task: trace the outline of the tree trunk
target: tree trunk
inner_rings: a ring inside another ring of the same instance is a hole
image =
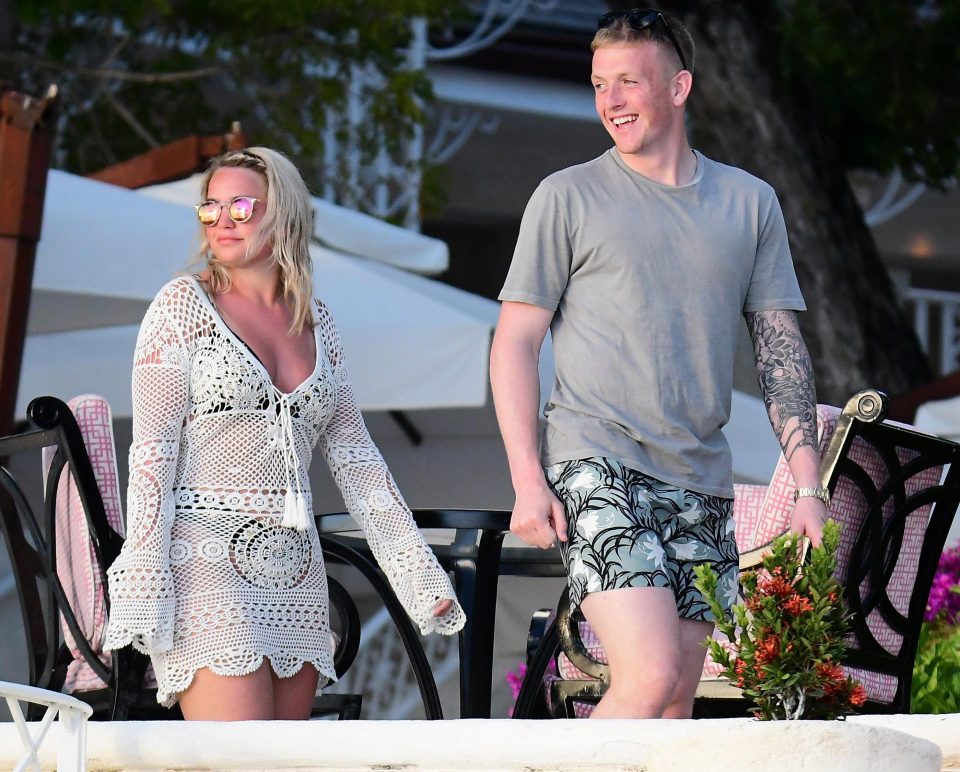
[[[776,35],[771,15],[775,5],[766,0],[733,3],[726,0],[677,0],[669,8],[689,28],[696,44],[694,90],[688,105],[693,143],[710,158],[745,169],[774,186],[784,211],[796,270],[808,309],[799,319],[814,363],[819,401],[842,405],[852,393],[871,386],[894,396],[931,379],[930,369],[911,324],[903,310],[832,143],[817,126],[813,110],[803,108],[800,97],[783,93],[774,83],[772,65]],[[632,3],[610,2],[611,7],[630,8]]]

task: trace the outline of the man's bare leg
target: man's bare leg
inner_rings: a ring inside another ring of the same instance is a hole
[[[591,716],[597,718],[661,718],[677,698],[678,684],[684,677],[685,664],[680,624],[673,592],[670,588],[626,588],[587,594],[581,605],[583,614],[595,632],[607,656],[611,672],[611,685]]]
[[[672,697],[662,714],[662,718],[691,718],[695,694],[701,678],[706,652],[703,641],[712,634],[714,625],[712,622],[699,621],[680,618],[679,622],[680,630],[681,662],[681,673]]]

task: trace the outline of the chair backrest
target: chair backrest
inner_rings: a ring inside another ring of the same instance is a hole
[[[102,650],[107,620],[107,592],[96,544],[86,521],[86,516],[79,488],[71,475],[62,475],[56,492],[57,573],[87,641],[100,660],[108,667],[111,663],[111,654]],[[125,536],[125,526],[122,512],[111,411],[106,399],[96,395],[79,395],[67,403],[77,423],[93,470],[108,525],[121,539]],[[74,658],[68,665],[62,691],[68,693],[103,689],[109,687],[83,656],[63,615],[61,623],[66,644]],[[45,479],[57,449],[53,446],[43,450],[44,475]]]
[[[75,486],[98,565],[99,581],[106,584],[105,568],[119,551],[121,540],[109,524],[79,428],[69,408],[57,398],[41,397],[29,403],[27,414],[32,427],[22,433],[0,438],[0,514],[22,614],[28,657],[28,679],[31,686],[57,691],[62,689],[69,664],[73,659],[61,633],[61,617],[76,649],[103,682],[108,683],[115,678],[115,669],[101,660],[87,638],[71,598],[57,574],[58,557],[57,494],[63,477],[70,477]],[[31,476],[28,464],[39,472],[43,448],[51,448],[48,471],[42,482],[35,480],[32,487],[25,482]],[[14,472],[14,467],[26,470],[21,479]]]
[[[339,539],[330,533],[319,533],[319,539],[327,565],[340,564],[354,568],[372,588],[393,622],[420,692],[426,719],[442,719],[442,708],[436,682],[416,629],[406,613],[379,567],[361,551],[364,546],[353,539]],[[378,668],[372,674],[364,662],[356,662],[360,672],[346,673],[357,658],[361,636],[360,618],[351,596],[337,580],[329,576],[331,623],[339,625],[339,630],[335,631],[336,642],[334,663],[339,681],[338,686],[360,694],[393,689],[400,678],[393,661],[390,668]],[[346,714],[337,700],[343,696],[334,689],[327,689],[314,705],[316,713],[324,711],[323,700],[328,700],[342,717],[359,718],[359,702],[355,704],[356,715]]]
[[[887,399],[877,391],[863,391],[853,397],[844,408],[822,465],[822,481],[832,490],[831,515],[842,527],[836,575],[843,587],[853,623],[846,669],[864,684],[874,710],[909,712],[912,672],[922,621],[937,564],[960,500],[960,444],[924,434],[902,424],[883,420]]]

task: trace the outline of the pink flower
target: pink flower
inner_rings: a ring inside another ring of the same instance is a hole
[[[510,686],[513,700],[516,701],[527,669],[526,663],[520,663],[516,670],[506,672],[506,679]]]
[[[933,621],[939,617],[943,617],[952,624],[960,624],[960,595],[956,589],[960,584],[960,546],[952,549],[944,551],[941,556],[928,599],[924,616],[925,621]]]

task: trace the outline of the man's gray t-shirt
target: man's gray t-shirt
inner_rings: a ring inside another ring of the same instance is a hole
[[[710,495],[733,496],[731,455],[722,428],[729,420],[736,340],[744,311],[805,308],[794,271],[781,209],[772,187],[752,175],[697,154],[698,169],[691,183],[675,187],[658,183],[631,170],[613,148],[595,160],[551,175],[536,189],[525,211],[516,250],[500,299],[533,304],[555,312],[551,326],[557,377],[544,413],[546,421],[540,441],[543,465],[593,456],[606,456],[662,481]]]

